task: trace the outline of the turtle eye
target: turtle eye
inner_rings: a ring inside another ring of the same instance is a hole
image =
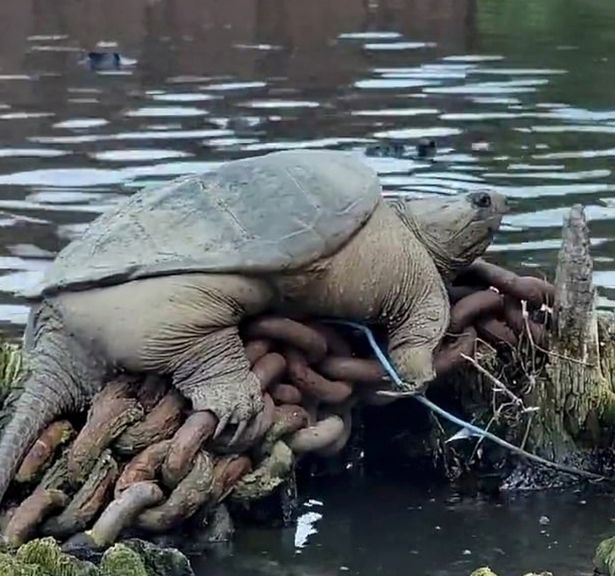
[[[491,205],[491,197],[489,193],[485,192],[481,192],[472,194],[472,200],[475,205],[480,208],[489,208]]]

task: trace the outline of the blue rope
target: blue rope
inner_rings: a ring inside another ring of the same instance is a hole
[[[519,455],[546,466],[564,472],[585,477],[594,480],[604,480],[604,477],[578,468],[557,463],[528,452],[506,441],[492,433],[453,415],[430,400],[422,393],[401,392],[403,394],[413,398],[443,418],[467,430],[476,436],[487,439]],[[402,380],[388,358],[382,350],[376,340],[372,331],[364,325],[353,321],[333,319],[324,319],[322,322],[349,326],[356,329],[364,334],[377,358],[397,389],[401,391],[408,389],[408,385]]]

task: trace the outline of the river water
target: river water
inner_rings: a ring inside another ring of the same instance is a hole
[[[598,0],[250,0],[87,0],[3,0],[0,4],[0,300],[0,331],[15,338],[22,330],[27,310],[17,293],[34,285],[56,252],[105,209],[138,188],[190,172],[205,171],[226,160],[283,148],[322,147],[364,151],[369,144],[393,140],[409,147],[405,158],[365,157],[379,171],[386,192],[413,195],[452,194],[490,186],[514,198],[514,208],[492,248],[490,258],[517,270],[553,274],[563,217],[573,203],[585,204],[594,244],[595,278],[602,306],[610,306],[615,292],[615,177],[610,169],[615,155],[615,4]],[[230,559],[220,561],[224,574],[248,574],[265,557],[264,574],[291,562],[297,574],[463,574],[486,559],[514,574],[531,567],[560,569],[561,574],[584,573],[597,537],[608,533],[615,511],[609,501],[577,495],[528,497],[494,503],[456,499],[447,491],[430,494],[385,480],[379,484],[327,489],[315,486],[305,510],[308,519],[321,515],[311,535],[275,532],[242,533]],[[79,63],[84,50],[116,50],[124,56],[121,69],[96,71]],[[411,157],[418,137],[435,137],[439,150],[433,163]],[[537,521],[542,514],[552,519],[546,528]]]

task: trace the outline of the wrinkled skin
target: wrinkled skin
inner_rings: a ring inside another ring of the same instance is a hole
[[[388,329],[390,357],[411,389],[420,389],[435,376],[431,357],[449,322],[449,304],[443,278],[483,253],[506,210],[504,198],[496,193],[481,192],[459,197],[416,201],[380,202],[366,224],[333,255],[296,270],[260,276],[200,273],[180,274],[141,279],[110,286],[44,297],[31,311],[24,344],[29,359],[24,392],[0,442],[0,500],[26,452],[45,425],[62,413],[82,409],[114,370],[169,374],[175,387],[190,400],[195,411],[212,411],[218,420],[218,434],[230,423],[237,425],[236,437],[263,407],[259,383],[249,366],[237,327],[244,317],[270,311],[345,318],[384,325]]]
[[[402,199],[393,200],[390,204],[404,223],[408,226],[427,249],[444,279],[451,279],[485,252],[500,224],[502,214],[508,209],[502,196],[476,192],[461,197],[457,196],[435,200],[431,198],[414,200]]]

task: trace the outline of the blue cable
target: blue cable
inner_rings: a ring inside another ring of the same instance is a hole
[[[408,393],[408,396],[415,399],[440,416],[479,437],[488,439],[497,444],[510,450],[515,453],[546,466],[568,473],[585,477],[594,480],[604,480],[604,477],[581,469],[550,461],[522,449],[485,430],[451,414],[430,400],[423,393]],[[353,321],[333,319],[324,319],[323,322],[348,326],[357,329],[365,335],[378,360],[397,388],[401,391],[408,388],[407,384],[402,380],[393,366],[378,344],[371,330],[364,325]]]

